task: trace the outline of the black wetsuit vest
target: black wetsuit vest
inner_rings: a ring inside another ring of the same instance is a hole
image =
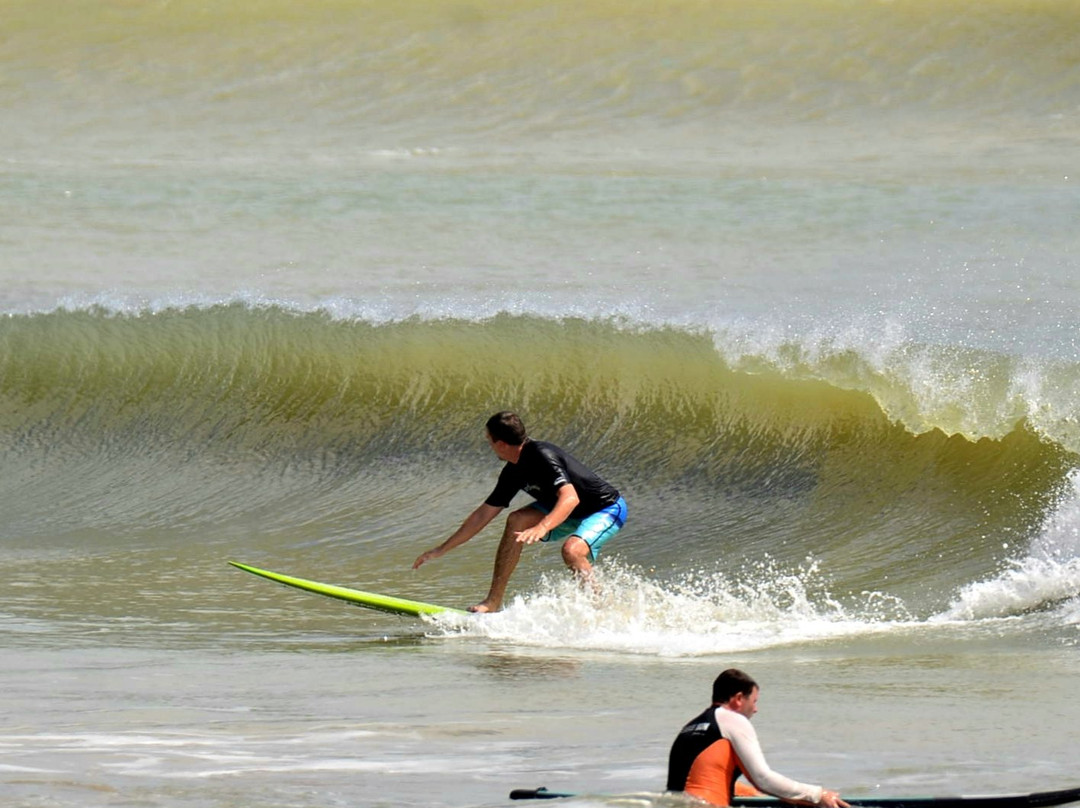
[[[723,737],[716,721],[716,706],[713,705],[688,723],[681,729],[670,750],[667,786],[668,791],[684,791],[691,768],[700,754]]]

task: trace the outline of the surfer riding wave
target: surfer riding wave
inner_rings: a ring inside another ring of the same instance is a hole
[[[524,545],[537,542],[562,541],[562,556],[565,564],[584,583],[592,582],[592,566],[602,546],[622,528],[627,516],[626,502],[618,490],[559,446],[529,438],[522,421],[514,412],[502,411],[491,416],[486,423],[486,436],[496,456],[505,462],[495,487],[487,499],[470,514],[456,531],[441,544],[421,554],[412,565],[415,569],[465,543],[492,521],[521,490],[534,497],[534,502],[509,513],[496,554],[491,585],[487,597],[469,609],[475,612],[490,612],[500,610],[509,579],[517,565]]]

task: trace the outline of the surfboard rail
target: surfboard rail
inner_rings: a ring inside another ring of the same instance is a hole
[[[228,561],[230,565],[257,576],[298,589],[345,601],[361,607],[393,614],[419,617],[425,615],[434,615],[442,613],[470,614],[465,610],[392,596],[368,592],[337,585],[327,584],[304,578],[284,574],[263,569],[235,561]]]

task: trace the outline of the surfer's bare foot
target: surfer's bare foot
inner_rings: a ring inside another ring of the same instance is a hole
[[[499,610],[499,604],[492,604],[485,600],[480,603],[468,608],[467,611],[474,613],[491,613]]]

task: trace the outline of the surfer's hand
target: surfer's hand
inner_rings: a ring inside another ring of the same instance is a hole
[[[849,804],[842,799],[837,791],[823,790],[819,805],[829,808],[850,808]]]
[[[438,557],[442,554],[438,548],[433,548],[423,553],[415,560],[412,568],[415,570],[428,561]]]
[[[525,544],[532,544],[542,540],[545,535],[549,532],[539,525],[517,532],[515,538],[517,542]]]

